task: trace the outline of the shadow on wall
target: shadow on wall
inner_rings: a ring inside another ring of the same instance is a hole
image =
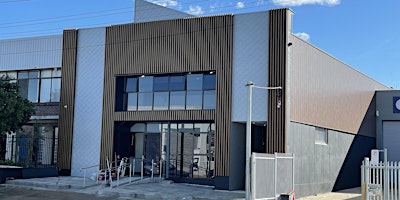
[[[347,154],[344,162],[340,170],[337,178],[333,187],[333,191],[337,191],[356,187],[360,187],[361,177],[361,165],[363,158],[369,156],[371,149],[375,148],[375,138],[368,137],[366,136],[356,135],[353,141]]]
[[[361,177],[361,164],[364,157],[369,157],[371,149],[376,148],[376,123],[375,119],[376,101],[376,97],[375,94],[372,100],[365,115],[357,135],[355,135],[354,139],[347,154],[344,162],[340,170],[337,178],[334,185],[333,190],[334,191],[357,187],[360,187]]]

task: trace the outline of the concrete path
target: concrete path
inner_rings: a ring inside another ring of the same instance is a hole
[[[125,178],[121,180],[119,185],[117,188],[115,180],[112,188],[102,183],[96,183],[96,181],[90,180],[86,180],[85,186],[83,186],[83,178],[75,177],[50,177],[48,178],[20,179],[6,181],[5,187],[22,187],[37,190],[46,190],[81,193],[95,195],[102,197],[107,196],[113,196],[119,199],[123,198],[130,199],[184,199],[213,200],[244,199],[245,195],[245,191],[231,191],[215,190],[214,187],[208,186],[197,185],[177,183],[173,183],[170,181],[159,181],[159,179],[146,179],[142,180],[135,178],[136,181],[129,183],[129,179]]]
[[[336,192],[332,192],[323,194],[318,194],[318,195],[301,198],[299,199],[304,200],[361,200],[361,188],[351,188],[353,189],[349,189]]]
[[[112,188],[102,182],[98,182],[88,179],[85,180],[85,187],[83,184],[83,178],[77,177],[51,177],[47,178],[21,179],[13,180],[9,180],[1,186],[5,187],[28,188],[36,190],[71,192],[97,196],[98,197],[115,197],[119,199],[177,199],[218,200],[245,199],[245,191],[231,191],[215,190],[214,187],[198,185],[178,183],[157,179],[145,179],[141,180],[137,177],[133,177],[130,182],[128,177],[121,179],[118,187],[115,180],[112,184]],[[354,188],[352,189],[306,197],[295,199],[308,200],[361,200],[361,188]]]

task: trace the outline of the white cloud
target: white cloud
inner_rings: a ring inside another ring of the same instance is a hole
[[[204,13],[204,12],[200,6],[198,5],[196,6],[190,6],[188,11],[186,11],[190,14],[196,15],[200,15]]]
[[[244,3],[242,2],[237,2],[236,7],[236,8],[240,9],[244,7]]]
[[[307,4],[317,4],[321,5],[334,6],[340,4],[341,0],[272,0],[273,3],[278,5],[287,6],[299,6]]]
[[[150,2],[164,7],[169,6],[173,7],[178,5],[178,1],[176,0],[150,0]]]
[[[293,34],[300,38],[306,41],[309,41],[310,37],[310,35],[306,33],[302,32],[298,32],[300,33],[295,33]]]

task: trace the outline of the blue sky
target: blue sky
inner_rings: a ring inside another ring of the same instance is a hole
[[[242,13],[269,10],[274,8],[289,7],[295,12],[293,19],[293,33],[300,35],[311,43],[359,71],[388,86],[400,89],[400,67],[397,61],[400,57],[400,14],[398,10],[400,6],[400,0],[263,0],[147,0],[170,8],[197,15],[211,15],[231,13]],[[133,22],[133,0],[70,0],[66,1],[56,0],[0,0],[0,40],[6,39],[56,34],[61,34],[64,28],[79,28],[101,26]]]

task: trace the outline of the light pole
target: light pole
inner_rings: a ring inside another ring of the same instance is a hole
[[[250,200],[252,199],[251,188],[251,132],[252,112],[252,93],[253,87],[255,88],[267,90],[281,90],[283,86],[273,87],[265,87],[257,86],[251,81],[250,81],[244,86],[248,87],[248,108],[247,112],[246,133],[246,184],[245,188],[246,190],[246,200]]]
[[[250,171],[251,163],[251,130],[252,102],[252,90],[254,86],[253,82],[249,81],[245,86],[248,87],[248,106],[246,128],[246,187],[246,200],[250,200],[251,198],[251,191],[250,180],[251,176]]]

